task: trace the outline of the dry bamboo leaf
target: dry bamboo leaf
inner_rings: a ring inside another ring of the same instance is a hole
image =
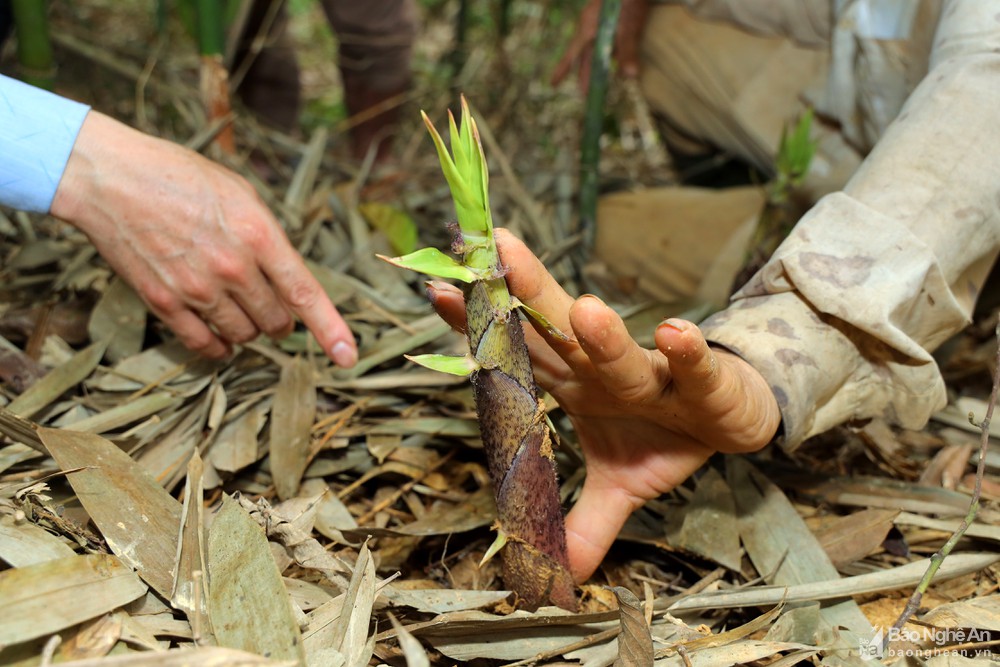
[[[331,493],[327,490],[323,490],[318,493],[314,493],[310,495],[301,495],[273,506],[272,510],[274,514],[293,529],[307,535],[312,534],[322,497]]]
[[[307,663],[313,664],[315,657],[329,650],[336,651],[333,644],[331,628],[340,618],[342,612],[345,595],[341,594],[328,600],[306,615],[306,622],[302,629],[303,643],[307,658]],[[339,657],[343,660],[343,656]]]
[[[343,501],[327,489],[325,482],[321,482],[327,491],[320,499],[317,509],[315,528],[317,532],[341,545],[350,544],[341,531],[357,528],[357,522]]]
[[[345,274],[323,265],[308,261],[307,266],[332,301],[337,304],[343,304],[353,298],[358,290],[354,280]]]
[[[181,506],[149,473],[111,442],[99,436],[40,427],[37,434],[62,469],[84,468],[67,476],[80,501],[114,553],[124,562],[138,571],[143,580],[164,597],[169,598],[173,587],[173,569],[180,529]]]
[[[430,667],[430,660],[425,650],[418,640],[410,634],[396,618],[395,616],[390,613],[389,618],[392,625],[396,632],[396,638],[403,652],[408,667]]]
[[[617,639],[618,645],[618,656],[614,663],[614,667],[651,667],[654,661],[653,640],[639,599],[630,591],[623,587],[612,587],[619,604],[620,621],[620,628]]]
[[[0,517],[0,559],[15,567],[24,567],[47,561],[74,556],[74,552],[65,542],[35,524],[24,521],[18,522],[11,516]]]
[[[561,649],[566,650],[594,634],[618,626],[617,621],[612,624],[579,624],[551,627],[528,627],[517,629],[494,629],[486,627],[476,633],[459,630],[452,634],[439,634],[425,635],[433,648],[455,661],[467,661],[483,658],[508,661],[523,660]]]
[[[270,400],[262,400],[237,417],[222,425],[211,447],[208,457],[214,467],[218,470],[226,472],[237,472],[257,461],[259,449],[259,435],[265,423],[267,414],[271,407]]]
[[[441,614],[471,610],[487,607],[501,602],[510,595],[509,591],[472,590],[450,589],[408,589],[400,587],[387,587],[381,591],[381,595],[388,600],[395,606],[409,607],[426,613]]]
[[[366,428],[366,433],[380,434],[395,434],[408,435],[420,433],[424,434],[457,437],[479,438],[479,428],[476,421],[468,419],[441,417],[416,417],[414,418],[401,418],[376,424]],[[345,428],[343,434],[345,435],[353,434],[351,430]]]
[[[174,427],[135,453],[136,461],[152,474],[157,481],[165,487],[171,489],[180,481],[192,453],[204,440],[207,420],[212,400],[212,392],[205,392],[186,407],[178,410],[183,416]]]
[[[944,604],[935,608],[923,616],[921,620],[939,627],[958,627],[984,629],[1000,633],[1000,595],[995,594],[983,597]]]
[[[193,382],[200,382],[203,386],[210,381],[211,377],[198,378],[192,370],[197,354],[188,350],[178,341],[173,341],[144,350],[138,354],[122,360],[115,365],[112,373],[106,373],[87,382],[88,387],[105,391],[138,391],[147,386],[156,386],[168,384],[175,388]]]
[[[396,370],[373,374],[358,378],[342,380],[338,379],[325,379],[318,383],[318,387],[327,388],[362,391],[370,391],[393,390],[411,388],[446,387],[468,383],[468,378],[423,369],[419,367],[410,366],[402,370]]]
[[[265,500],[261,499],[255,504],[241,496],[239,502],[257,523],[266,529],[268,538],[284,546],[290,556],[302,567],[318,571],[339,588],[345,590],[349,582],[341,575],[348,570],[343,563],[331,554],[315,539],[308,534],[299,530],[276,514]]]
[[[772,609],[758,617],[738,627],[718,633],[698,638],[693,640],[680,642],[676,645],[657,651],[657,657],[664,657],[668,653],[673,654],[679,645],[689,652],[702,649],[728,645],[736,641],[741,640],[768,627],[780,615],[783,605],[778,604]]]
[[[56,400],[66,391],[79,383],[91,374],[103,356],[107,345],[107,341],[98,341],[74,355],[70,360],[58,367],[53,369],[7,406],[8,411],[27,419],[32,417]]]
[[[950,534],[955,532],[961,523],[957,520],[939,520],[904,512],[896,516],[895,523],[899,525],[907,525],[936,530]],[[973,523],[966,531],[966,536],[990,540],[1000,543],[1000,526],[986,525],[979,523]]]
[[[730,488],[715,468],[709,468],[699,480],[695,493],[683,510],[672,516],[668,526],[666,538],[670,546],[703,556],[732,570],[740,570],[742,553],[740,545],[736,507]]]
[[[123,402],[110,409],[62,426],[67,430],[100,434],[134,423],[153,415],[161,413],[173,405],[180,403],[180,399],[166,392],[155,392],[130,401]]]
[[[17,443],[0,448],[0,474],[21,462],[42,456],[42,453],[23,444]]]
[[[307,359],[297,357],[282,369],[271,412],[270,450],[270,469],[277,493],[280,499],[295,497],[308,461],[311,431],[316,411],[316,395],[311,364]]]
[[[315,583],[296,578],[282,577],[285,587],[295,604],[306,613],[321,606],[333,598],[331,590]]]
[[[286,192],[284,202],[286,208],[300,215],[305,211],[306,203],[308,199],[314,191],[315,183],[327,144],[328,129],[323,126],[314,131],[307,147],[303,153]]]
[[[402,535],[417,536],[439,535],[464,532],[490,525],[496,518],[496,504],[490,488],[482,487],[459,503],[442,504],[432,509],[422,518],[400,527],[396,530]]]
[[[60,657],[66,661],[81,660],[99,658],[107,655],[114,647],[122,636],[123,626],[122,614],[106,614],[101,617],[86,623],[60,645]]]
[[[934,420],[962,430],[979,434],[981,430],[978,424],[970,423],[969,414],[977,415],[976,420],[981,420],[986,413],[986,401],[973,397],[962,397],[930,417]],[[995,438],[1000,437],[1000,424],[993,422],[990,426],[990,436]]]
[[[376,592],[377,582],[374,563],[367,545],[363,544],[348,587],[345,593],[341,614],[332,631],[332,645],[344,658],[348,667],[364,667],[368,662],[372,654],[371,645],[368,640],[368,633]]]
[[[54,633],[115,609],[146,593],[146,587],[133,572],[114,556],[99,554],[82,556],[74,556],[0,572],[0,607],[3,611],[4,622],[0,624],[0,646],[24,642]]]
[[[847,516],[836,519],[817,533],[818,540],[836,568],[840,569],[844,566],[866,557],[881,545],[892,526],[895,518],[899,514],[899,510],[869,509],[853,513]]]
[[[936,514],[944,516],[964,516],[969,507],[969,494],[942,488],[917,484],[895,479],[855,475],[850,477],[814,479],[804,480],[800,478],[778,478],[778,482],[785,488],[793,488],[807,495],[821,500],[825,503],[871,508],[899,509],[920,514]]]
[[[970,462],[970,457],[978,448],[970,443],[948,445],[939,450],[924,470],[919,479],[919,483],[932,486],[941,486],[948,489],[955,489],[962,478]]]
[[[770,641],[787,642],[795,642],[807,644],[816,642],[820,632],[828,626],[821,618],[819,601],[795,606],[780,616],[768,630],[763,639]]]
[[[199,453],[195,451],[187,467],[187,482],[184,492],[181,519],[181,531],[178,542],[177,562],[174,568],[175,577],[170,601],[173,606],[186,614],[191,624],[194,637],[198,640],[211,635],[208,610],[208,571],[205,553],[205,530],[202,480],[204,468]]]
[[[281,660],[292,660],[304,665],[305,660],[299,628],[292,611],[292,604],[273,559],[263,530],[232,497],[226,496],[209,532],[210,614],[211,626],[220,645],[243,650]]]
[[[198,647],[156,652],[145,651],[99,659],[72,662],[73,667],[294,667],[296,663],[290,660],[275,660],[245,652],[221,647]]]
[[[355,367],[348,369],[339,369],[333,374],[336,379],[358,378],[372,368],[385,362],[399,358],[417,348],[432,342],[452,332],[450,326],[442,322],[435,313],[410,324],[410,331],[396,330],[384,335],[377,344],[365,350]]]
[[[109,340],[106,356],[111,363],[116,363],[141,351],[146,328],[147,310],[144,303],[135,291],[122,278],[116,277],[110,284],[93,308],[87,330],[92,341]]]
[[[898,567],[865,574],[831,580],[784,586],[758,586],[736,591],[716,591],[691,595],[676,602],[669,607],[669,611],[689,611],[705,609],[772,605],[782,603],[819,601],[911,587],[919,583],[929,564],[929,559],[922,559]],[[1000,553],[953,553],[943,562],[933,581],[938,582],[982,570],[1000,561]]]
[[[963,656],[957,653],[946,653],[928,658],[922,663],[928,667],[996,667],[996,661],[992,656],[988,657],[980,657],[976,658]]]
[[[121,611],[117,612],[122,620],[122,640],[133,646],[140,647],[146,650],[154,650],[158,651],[165,648],[157,639],[155,635],[137,621],[135,617],[130,614],[134,613],[138,613],[133,609],[142,603],[140,602],[130,604],[126,609],[129,611]],[[148,592],[146,598],[152,597]]]
[[[463,611],[442,615],[429,622],[408,625],[406,629],[416,636],[427,639],[432,646],[454,660],[471,660],[477,658],[489,658],[497,660],[521,660],[562,650],[570,651],[581,641],[595,634],[611,630],[617,632],[620,626],[618,611],[582,614],[574,614],[555,607],[545,607],[534,613],[519,611],[502,617],[478,611]]]
[[[788,585],[837,580],[839,574],[827,555],[782,491],[741,457],[728,457],[727,462],[727,476],[740,512],[739,523],[741,536],[748,555],[759,573],[770,578],[770,583]],[[871,635],[871,625],[853,600],[846,600],[826,607],[823,611],[824,618],[834,627],[841,626],[866,637]]]
[[[704,649],[688,655],[682,655],[678,654],[668,658],[656,660],[655,667],[730,667],[734,665],[754,664],[759,661],[776,656],[785,651],[802,650],[816,650],[812,647],[791,643],[775,642],[756,640],[746,640],[723,646]]]

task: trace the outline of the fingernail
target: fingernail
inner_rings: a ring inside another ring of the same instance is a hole
[[[352,368],[357,362],[358,358],[356,348],[343,341],[339,341],[331,348],[331,356],[337,365],[344,368]]]
[[[584,293],[580,298],[588,298],[593,299],[597,301],[602,305],[606,305],[604,301],[599,297],[593,294],[588,293]]]
[[[451,293],[461,292],[461,290],[449,283],[442,281],[435,280],[425,281],[425,289],[441,292],[453,292]]]
[[[689,326],[689,323],[683,320],[675,318],[665,319],[662,323],[661,321],[661,326],[666,326],[680,332],[684,332],[688,330]]]

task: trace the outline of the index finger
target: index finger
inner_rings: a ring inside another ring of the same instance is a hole
[[[505,276],[510,292],[528,306],[546,316],[556,328],[567,333],[571,331],[569,312],[574,300],[551,275],[542,263],[527,247],[522,241],[505,229],[499,228],[495,230],[496,243],[503,265],[509,270]]]
[[[303,259],[286,240],[282,239],[272,250],[266,262],[262,262],[261,269],[274,285],[279,295],[312,333],[328,356],[341,367],[350,368],[356,364],[358,357],[357,347],[350,329],[319,283],[306,266]]]

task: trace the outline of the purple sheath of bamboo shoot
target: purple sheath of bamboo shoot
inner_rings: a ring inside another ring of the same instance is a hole
[[[576,609],[575,587],[569,571],[566,538],[550,432],[545,418],[544,405],[539,401],[520,319],[515,312],[500,313],[492,306],[484,282],[475,282],[468,292],[466,300],[467,334],[473,355],[482,365],[472,376],[475,401],[491,479],[494,485],[500,528],[506,534],[508,541],[502,553],[504,581],[518,593],[524,607],[533,609],[549,601],[567,609]]]

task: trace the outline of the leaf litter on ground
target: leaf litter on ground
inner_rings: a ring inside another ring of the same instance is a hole
[[[5,225],[0,298],[0,403],[0,598],[0,664],[43,664],[50,656],[80,665],[450,664],[487,659],[492,664],[725,665],[756,661],[850,663],[848,647],[895,620],[877,617],[875,606],[898,608],[968,505],[966,442],[944,428],[968,430],[968,408],[983,413],[975,391],[942,413],[924,433],[902,432],[877,423],[860,432],[840,430],[790,456],[772,448],[753,458],[713,461],[695,479],[638,511],[594,580],[583,587],[580,614],[560,610],[516,611],[494,565],[477,566],[492,541],[495,516],[467,380],[426,371],[402,359],[404,354],[456,352],[461,341],[425,304],[422,285],[374,259],[376,253],[399,254],[415,243],[444,248],[452,241],[436,229],[453,215],[430,152],[415,141],[404,149],[408,186],[329,160],[325,133],[313,131],[307,144],[269,133],[238,117],[237,130],[294,167],[288,187],[258,185],[359,337],[360,363],[351,370],[334,369],[302,330],[285,341],[256,340],[222,363],[201,361],[170,339],[124,282],[114,278],[83,237],[50,218]],[[465,89],[485,114],[481,127],[492,165],[495,214],[546,258],[571,292],[589,288],[566,270],[573,162],[539,147],[549,140],[571,145],[579,103],[569,95],[529,93],[543,66],[533,61],[522,74],[486,67]],[[997,631],[997,498],[987,497],[979,520],[944,565],[918,622]],[[197,95],[181,64],[165,61],[147,81],[175,107],[189,109]],[[559,456],[565,496],[573,500],[583,480],[574,436],[558,408],[549,411],[565,442]],[[88,61],[87,34],[56,11],[60,46]],[[551,26],[538,14],[506,47],[509,55],[528,39],[552,40]],[[187,140],[202,130],[197,115],[184,113],[163,133]],[[421,81],[417,96],[440,113],[453,94]],[[108,54],[128,71],[141,72],[128,48]],[[518,104],[533,110],[533,125],[524,126]],[[110,90],[124,82],[98,72]],[[607,170],[627,163],[611,155]],[[486,43],[474,47],[488,64]]]

